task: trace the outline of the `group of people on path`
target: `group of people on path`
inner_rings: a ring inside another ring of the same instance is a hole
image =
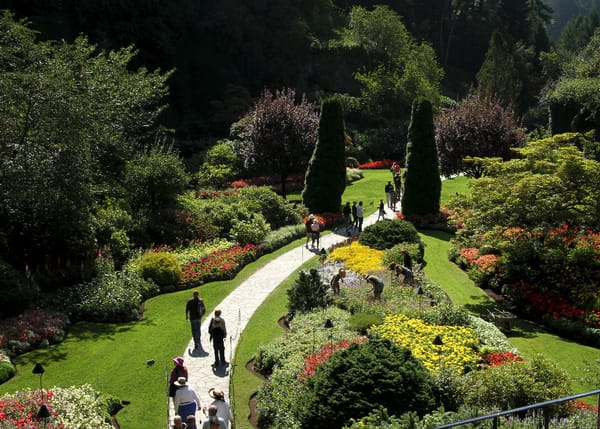
[[[350,202],[346,202],[342,209],[342,213],[344,218],[344,223],[346,234],[349,235],[351,228],[355,228],[359,232],[361,233],[364,219],[364,208],[362,200],[357,203],[355,200],[350,206]]]
[[[184,357],[177,357],[173,359],[174,365],[170,375],[170,387],[169,396],[173,398],[173,403],[176,414],[173,419],[173,423],[171,427],[174,429],[228,429],[230,424],[233,424],[233,418],[229,403],[225,399],[224,393],[220,389],[211,388],[208,393],[210,397],[214,399],[208,406],[202,407],[198,394],[195,391],[188,383],[188,371],[184,364]],[[202,410],[206,418],[200,427],[196,420],[196,411]]]
[[[221,390],[212,387],[208,393],[215,400],[207,407],[203,407],[196,391],[188,384],[189,374],[183,357],[179,356],[173,359],[174,366],[170,373],[169,382],[169,397],[172,398],[175,414],[173,420],[172,429],[228,429],[233,420],[229,404],[225,399],[224,394]],[[208,327],[208,331],[213,347],[215,360],[212,368],[229,365],[225,358],[225,340],[227,336],[226,324],[220,309],[216,309]],[[194,350],[190,350],[190,354],[202,349],[201,342],[201,319],[206,311],[205,304],[199,296],[199,291],[194,289],[192,298],[187,301],[185,311],[186,320],[189,320],[194,344]],[[196,412],[202,410],[206,418],[200,427],[196,422]]]

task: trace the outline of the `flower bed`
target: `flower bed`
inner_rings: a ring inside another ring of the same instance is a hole
[[[0,321],[0,349],[5,349],[13,354],[20,354],[34,349],[63,341],[70,322],[68,317],[64,314],[56,311],[48,310],[36,310],[32,311],[27,311],[17,317],[7,319]]]
[[[384,338],[391,339],[396,343],[411,350],[414,356],[420,360],[429,371],[436,374],[441,368],[451,369],[458,374],[462,374],[467,370],[475,367],[479,358],[477,353],[478,339],[470,328],[462,326],[442,326],[432,325],[419,319],[410,318],[401,314],[386,316],[382,325],[373,327],[373,331],[378,333]],[[441,338],[440,344],[435,344],[436,338]]]

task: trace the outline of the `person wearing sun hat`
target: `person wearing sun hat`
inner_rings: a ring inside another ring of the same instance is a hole
[[[226,401],[224,393],[222,390],[215,388],[211,388],[208,392],[209,396],[215,400],[208,406],[213,406],[217,408],[217,412],[216,415],[222,419],[225,423],[226,427],[230,427],[230,425],[233,425],[233,418],[230,407],[230,404]]]
[[[174,398],[177,388],[175,384],[179,377],[183,377],[188,381],[188,372],[187,368],[184,364],[184,357],[176,357],[172,359],[174,366],[170,373],[169,386],[169,397]]]
[[[201,409],[201,402],[195,390],[189,386],[185,377],[179,377],[174,383],[177,388],[174,399],[174,408],[177,414],[181,416],[195,415],[196,411]]]

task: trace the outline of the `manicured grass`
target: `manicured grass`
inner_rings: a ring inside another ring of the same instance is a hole
[[[238,342],[234,358],[234,370],[231,377],[231,387],[230,396],[234,405],[235,427],[239,429],[252,428],[248,420],[250,409],[248,403],[251,396],[260,389],[263,381],[245,368],[247,363],[254,357],[260,345],[267,344],[271,339],[285,334],[278,322],[279,318],[287,313],[287,291],[295,281],[300,271],[318,266],[317,258],[312,258],[294,272],[271,293],[250,319]]]
[[[385,200],[385,195],[384,188],[387,181],[391,180],[392,176],[389,170],[385,169],[370,169],[364,171],[364,178],[347,185],[342,200],[342,205],[348,201],[353,202],[363,201],[363,205],[365,209],[365,216],[375,211],[380,199]],[[287,195],[287,200],[294,200],[301,201],[301,197],[300,193],[296,193]]]
[[[31,372],[36,362],[42,362],[46,370],[43,377],[43,387],[80,385],[89,382],[96,390],[114,395],[123,400],[132,402],[117,415],[123,428],[139,427],[139,422],[144,422],[144,427],[153,428],[165,427],[167,420],[166,377],[172,365],[171,359],[182,352],[191,338],[189,323],[185,319],[185,303],[191,296],[190,289],[154,297],[146,302],[142,321],[123,324],[78,323],[72,326],[67,338],[63,343],[21,355],[15,361],[18,373],[14,378],[0,385],[0,394],[10,393],[27,388],[39,388],[39,377]],[[301,244],[302,240],[296,241],[248,265],[233,280],[208,283],[198,289],[207,306],[207,314],[246,278],[256,270],[281,254]],[[148,359],[154,359],[155,364],[151,366],[145,365]]]

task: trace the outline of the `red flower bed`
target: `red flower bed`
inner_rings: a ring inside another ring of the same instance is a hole
[[[43,419],[36,416],[39,409],[42,404],[46,405],[52,417],[55,417],[50,403],[53,397],[53,392],[49,390],[44,391],[37,390],[31,391],[26,394],[20,394],[15,397],[8,397],[0,399],[0,427],[5,428],[25,428],[29,429],[46,428],[62,428],[65,426],[50,422],[45,424]]]
[[[0,323],[0,348],[6,349],[15,354],[20,354],[37,347],[44,342],[47,344],[60,342],[64,339],[65,333],[70,322],[67,316],[59,312],[47,310],[35,310],[33,311],[27,311],[17,317],[3,320]]]
[[[197,260],[183,266],[182,280],[181,283],[186,286],[196,286],[212,280],[230,278],[243,266],[246,260],[255,258],[259,250],[259,246],[252,244],[247,244],[243,246],[236,245],[226,250],[219,250]]]
[[[380,161],[375,161],[369,162],[362,164],[360,164],[358,168],[361,169],[385,169],[383,168],[389,169],[395,161],[391,160],[378,160]],[[401,165],[400,161],[397,163]]]
[[[534,285],[529,285],[522,281],[511,285],[511,288],[519,293],[522,298],[530,304],[535,310],[552,315],[553,319],[557,321],[560,317],[569,320],[574,320],[579,319],[585,316],[585,311],[574,307],[558,294],[550,292],[540,293]]]
[[[490,367],[498,366],[512,361],[523,361],[523,358],[511,352],[491,352],[481,356],[484,364]]]
[[[311,354],[305,358],[304,368],[302,372],[299,376],[299,380],[305,380],[313,376],[317,366],[327,361],[337,350],[346,348],[353,344],[361,344],[368,340],[364,337],[357,337],[351,341],[345,340],[335,344],[329,343],[323,346],[319,352]]]

